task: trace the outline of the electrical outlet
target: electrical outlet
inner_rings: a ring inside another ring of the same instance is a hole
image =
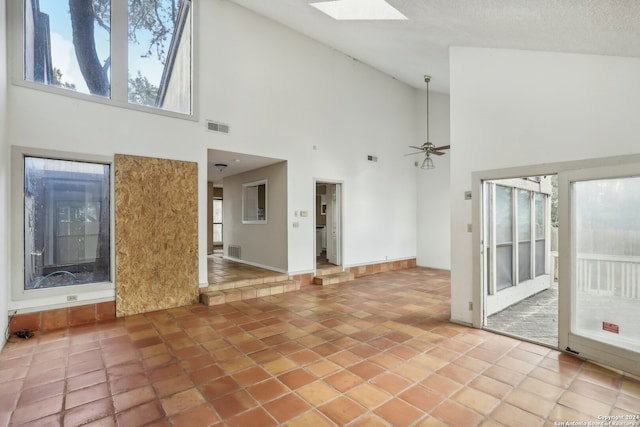
[[[68,295],[67,297],[67,301],[69,302],[76,301],[78,300],[78,296],[76,295]]]
[[[472,224],[467,224],[467,232],[472,232]]]
[[[470,302],[468,303],[469,311],[473,311],[473,302]]]

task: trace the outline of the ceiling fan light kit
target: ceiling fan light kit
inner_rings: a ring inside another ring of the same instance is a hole
[[[430,75],[425,75],[424,80],[427,85],[426,100],[426,142],[420,146],[408,146],[419,151],[407,154],[405,156],[422,153],[424,153],[425,157],[420,167],[422,169],[434,169],[435,167],[431,154],[440,156],[446,154],[441,150],[446,150],[450,148],[450,145],[436,147],[433,143],[430,142],[429,133],[429,83],[431,79]]]

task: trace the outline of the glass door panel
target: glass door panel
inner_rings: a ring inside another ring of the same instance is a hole
[[[640,214],[640,165],[625,165],[614,168],[603,168],[570,172],[562,175],[560,202],[567,201],[561,209],[561,230],[564,219],[568,225],[561,233],[561,247],[568,248],[560,261],[561,311],[565,320],[561,322],[561,334],[568,350],[589,359],[636,374],[640,374]],[[569,285],[563,290],[564,283]]]

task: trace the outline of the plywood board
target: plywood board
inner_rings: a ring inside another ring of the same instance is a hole
[[[197,163],[115,154],[115,189],[116,313],[118,317],[182,306],[198,302]]]

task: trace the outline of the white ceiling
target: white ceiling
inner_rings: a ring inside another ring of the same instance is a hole
[[[424,74],[432,75],[430,90],[449,93],[449,46],[487,47],[640,57],[640,0],[386,0],[409,19],[405,21],[336,21],[308,4],[315,0],[230,0],[351,56],[419,89],[424,89]]]
[[[246,154],[219,150],[208,149],[208,169],[207,171],[208,181],[214,182],[214,185],[222,185],[222,179],[230,176],[278,163],[284,161],[280,159],[270,158]],[[221,172],[214,164],[223,164],[227,165]]]

